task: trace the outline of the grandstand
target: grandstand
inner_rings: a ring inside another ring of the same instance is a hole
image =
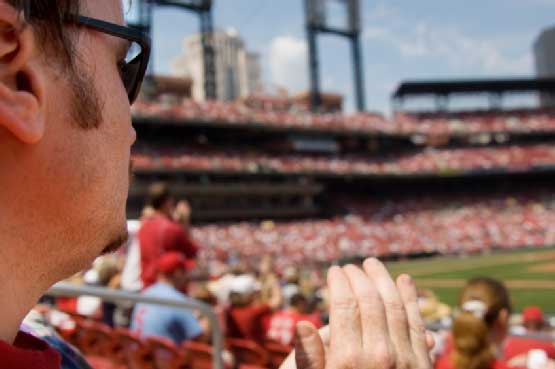
[[[198,102],[184,100],[178,105],[145,100],[134,107],[134,122],[139,138],[133,153],[137,180],[131,192],[130,213],[138,214],[147,183],[160,179],[170,181],[177,195],[188,197],[192,203],[196,237],[206,246],[205,261],[221,250],[254,259],[267,252],[285,257],[281,264],[305,262],[327,263],[334,260],[371,255],[388,257],[479,252],[489,250],[553,245],[555,212],[551,184],[555,178],[555,111],[548,109],[489,110],[461,111],[396,112],[391,118],[376,113],[316,114],[301,110],[272,110],[246,103]],[[445,97],[448,87],[461,94],[461,82],[469,93],[543,89],[549,84],[538,81],[495,81],[446,82],[436,92],[437,82],[401,86],[393,97],[398,100],[402,94],[435,93]],[[264,220],[282,220],[286,223],[260,222]]]

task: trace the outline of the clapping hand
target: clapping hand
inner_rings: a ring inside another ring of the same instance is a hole
[[[282,365],[280,369],[428,369],[432,367],[428,351],[433,347],[433,340],[427,336],[425,326],[419,312],[416,289],[412,280],[408,275],[402,275],[394,282],[382,263],[375,259],[367,259],[363,265],[363,270],[351,265],[330,268],[328,275],[328,285],[330,296],[330,325],[319,332],[308,322],[299,323],[296,330],[295,350]]]

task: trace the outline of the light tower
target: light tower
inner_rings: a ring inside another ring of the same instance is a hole
[[[169,6],[193,12],[199,16],[200,24],[201,39],[203,50],[203,54],[205,93],[207,99],[216,99],[215,57],[215,53],[213,45],[213,35],[212,0],[139,0],[138,7],[138,22],[135,26],[150,35],[153,19],[152,14],[154,6]]]
[[[359,0],[305,0],[306,26],[309,55],[310,84],[311,96],[311,103],[313,111],[317,111],[321,103],[320,88],[319,59],[317,45],[317,34],[322,33],[331,34],[347,38],[351,44],[352,51],[353,73],[355,90],[356,106],[359,111],[365,111],[364,77],[362,63],[362,56],[360,40],[360,7]],[[346,24],[342,26],[337,26],[330,24],[330,9],[332,5],[336,8],[343,8],[347,17]]]

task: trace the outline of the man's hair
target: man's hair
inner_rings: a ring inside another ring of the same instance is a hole
[[[162,182],[152,184],[149,188],[148,193],[148,205],[159,211],[167,201],[171,198],[171,194],[167,185]]]
[[[67,19],[75,17],[79,14],[81,0],[5,0],[20,12],[27,26],[31,26],[37,39],[37,43],[41,49],[43,56],[48,60],[53,60],[63,66],[64,70],[68,70],[70,76],[69,81],[72,87],[74,98],[71,102],[72,108],[72,114],[79,127],[87,129],[98,128],[102,119],[102,103],[94,90],[90,90],[90,86],[93,86],[93,81],[91,76],[82,72],[76,65],[75,61],[76,55],[74,44],[76,39],[70,35],[67,25]]]
[[[307,303],[307,299],[304,295],[300,293],[295,293],[290,299],[290,305],[296,308],[300,308],[306,305]]]
[[[65,23],[67,18],[78,15],[81,1],[79,0],[7,0],[8,3],[20,11],[26,23],[32,27],[38,39],[38,44],[42,46],[45,55],[51,57],[59,57],[65,66],[72,66],[73,54],[73,47],[71,39],[66,30]]]

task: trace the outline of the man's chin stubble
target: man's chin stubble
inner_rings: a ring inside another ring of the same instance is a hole
[[[125,245],[129,237],[127,229],[123,232],[116,238],[111,242],[106,245],[101,254],[104,255],[115,252],[120,248]],[[134,178],[133,167],[133,163],[130,159],[129,166],[129,170],[128,174],[129,176],[129,184],[131,184]]]

